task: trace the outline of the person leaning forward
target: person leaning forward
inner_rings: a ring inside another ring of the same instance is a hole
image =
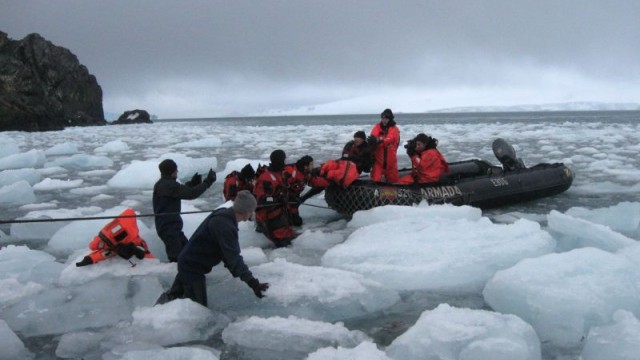
[[[187,242],[187,239],[182,230],[183,226],[183,222],[180,215],[182,199],[189,200],[197,198],[203,194],[205,190],[211,186],[216,180],[216,174],[211,168],[205,180],[201,180],[201,176],[196,173],[191,180],[186,185],[180,184],[177,180],[178,169],[176,163],[170,159],[165,159],[159,165],[161,177],[154,186],[153,195],[153,209],[155,214],[162,214],[155,216],[155,222],[156,232],[165,245],[168,258],[170,262],[176,262],[179,254]]]
[[[246,190],[238,191],[232,208],[224,208],[213,211],[198,227],[178,257],[178,273],[171,288],[160,296],[155,304],[162,304],[180,298],[188,298],[207,307],[207,298],[205,274],[209,273],[213,267],[222,262],[234,277],[238,277],[250,287],[258,298],[264,297],[264,293],[269,287],[269,283],[260,283],[253,275],[243,260],[238,239],[238,223],[250,219],[256,208],[257,203],[253,195]]]

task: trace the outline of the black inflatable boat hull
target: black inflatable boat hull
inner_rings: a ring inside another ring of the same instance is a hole
[[[541,164],[528,168],[505,171],[500,167],[496,167],[480,160],[467,161],[449,164],[453,174],[450,179],[438,183],[409,185],[398,185],[375,182],[368,180],[357,180],[347,188],[332,186],[326,189],[325,199],[330,207],[340,213],[350,215],[357,211],[385,205],[413,205],[425,200],[430,204],[439,204],[470,205],[484,209],[528,201],[551,196],[564,192],[571,186],[573,179],[572,171],[563,164]],[[482,168],[465,174],[465,168],[478,168]]]

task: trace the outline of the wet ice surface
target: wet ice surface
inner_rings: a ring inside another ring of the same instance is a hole
[[[475,208],[446,206],[387,207],[358,212],[349,220],[327,208],[321,194],[300,208],[305,222],[292,246],[277,250],[248,223],[239,224],[242,254],[256,276],[272,285],[263,301],[255,298],[250,289],[219,265],[207,277],[209,310],[187,300],[153,307],[154,302],[175,276],[175,265],[168,264],[150,216],[137,220],[142,235],[159,259],[134,260],[137,266],[117,257],[85,268],[74,267],[106,220],[4,225],[0,226],[0,347],[19,357],[109,359],[174,357],[212,359],[296,358],[399,359],[451,354],[451,358],[498,359],[596,359],[603,353],[611,359],[630,359],[627,354],[637,354],[640,308],[640,197],[639,122],[609,114],[600,119],[591,116],[542,114],[530,122],[512,121],[505,117],[426,122],[415,116],[397,116],[403,141],[423,131],[439,138],[441,151],[450,162],[479,157],[495,163],[490,142],[500,136],[512,143],[527,166],[542,162],[564,162],[576,175],[572,188],[555,197],[483,212]],[[267,127],[256,121],[169,122],[144,125],[73,128],[57,132],[0,134],[0,204],[3,218],[59,218],[116,215],[129,206],[142,215],[151,213],[151,189],[158,177],[157,163],[167,156],[177,161],[182,182],[213,167],[219,179],[200,199],[182,202],[184,211],[213,209],[223,204],[221,186],[224,175],[247,164],[266,163],[271,150],[283,148],[291,162],[309,153],[318,163],[337,156],[356,130],[369,131],[376,119],[363,117],[343,123],[315,117],[309,122],[270,119]],[[186,235],[191,234],[207,214],[183,215]],[[401,167],[410,165],[402,147],[397,151]]]

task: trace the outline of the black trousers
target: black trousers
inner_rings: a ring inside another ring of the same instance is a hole
[[[201,279],[193,281],[189,280],[185,281],[184,276],[178,273],[170,289],[161,295],[156,302],[156,305],[163,304],[176,299],[188,298],[206,307],[208,306],[206,287],[206,281],[204,275]]]
[[[177,262],[178,257],[184,246],[187,244],[188,240],[182,231],[172,233],[167,233],[159,234],[160,239],[162,240],[165,245],[165,247],[168,259],[171,262]]]

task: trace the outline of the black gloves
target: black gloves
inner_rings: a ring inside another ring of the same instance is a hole
[[[216,173],[211,169],[210,169],[204,181],[209,187],[216,181]]]
[[[132,243],[128,243],[124,244],[120,243],[120,244],[116,245],[115,250],[117,254],[125,259],[129,259],[135,255],[139,260],[145,257],[146,252]]]
[[[187,186],[192,187],[200,184],[201,182],[202,184],[202,176],[196,172],[193,176],[191,180],[186,183]]]
[[[264,293],[269,287],[269,283],[261,283],[255,278],[251,278],[247,283],[249,287],[253,290],[254,294],[259,298],[263,298],[265,296]]]
[[[377,138],[375,136],[371,135],[367,137],[367,144],[374,145],[376,145],[378,142]]]
[[[79,267],[80,267],[93,264],[93,263],[92,259],[88,256],[85,256],[82,261],[76,263],[76,266]]]

